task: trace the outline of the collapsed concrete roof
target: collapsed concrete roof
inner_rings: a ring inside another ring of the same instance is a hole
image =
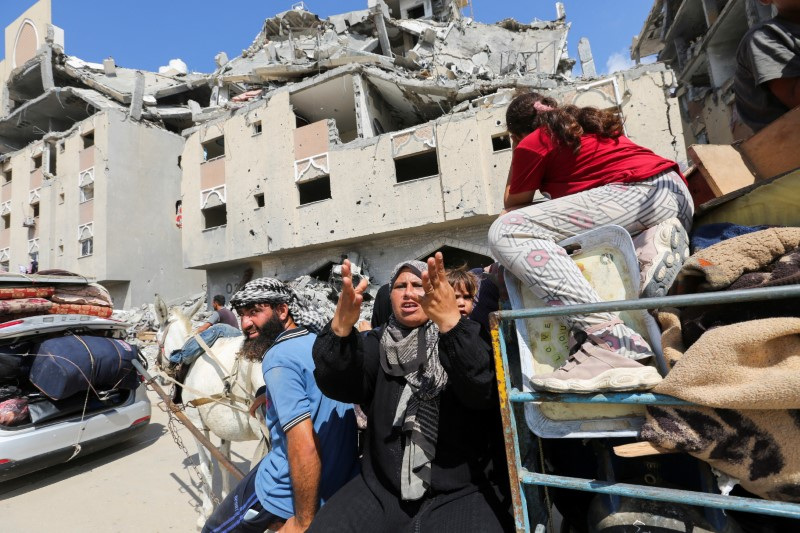
[[[0,119],[0,155],[16,151],[32,142],[40,139],[49,132],[68,130],[76,123],[89,117],[99,110],[112,108],[123,109],[121,105],[111,100],[94,90],[71,87],[55,87],[36,98],[15,109],[12,113]]]
[[[212,76],[222,84],[277,85],[300,80],[343,65],[357,63],[377,66],[407,78],[458,80],[465,84],[475,80],[520,75],[530,72],[552,75],[568,72],[574,63],[567,57],[566,40],[570,24],[562,20],[529,24],[524,24],[508,19],[492,26],[464,18],[443,22],[426,19],[392,19],[378,7],[333,16],[324,20],[306,10],[291,10],[266,19],[261,31],[241,56],[222,63]]]

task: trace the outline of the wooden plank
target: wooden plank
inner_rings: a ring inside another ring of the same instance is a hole
[[[148,342],[154,342],[156,338],[156,332],[148,331],[139,331],[136,335],[136,339]]]
[[[759,179],[766,179],[787,173],[800,167],[800,113],[800,106],[788,112],[764,128],[749,139],[741,144],[740,150]]]
[[[748,167],[739,151],[729,145],[693,145],[688,148],[688,154],[697,167],[709,187],[715,196],[720,196],[753,184],[757,180]]]
[[[628,458],[637,457],[660,454],[681,453],[677,450],[672,450],[659,447],[647,442],[638,442],[634,443],[612,447],[615,453],[618,457],[624,457]]]

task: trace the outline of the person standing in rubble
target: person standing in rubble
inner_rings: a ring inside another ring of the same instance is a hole
[[[391,314],[386,324],[363,334],[355,330],[367,281],[354,288],[347,259],[342,266],[343,286],[334,317],[318,336],[313,348],[315,376],[323,393],[340,401],[364,405],[368,418],[361,474],[342,488],[318,513],[309,531],[319,532],[410,531],[430,532],[451,531],[502,531],[511,528],[511,517],[489,472],[494,452],[489,428],[498,427],[497,391],[491,349],[480,337],[480,325],[460,314],[452,286],[448,283],[441,253],[427,261],[405,261],[396,266],[391,277]]]
[[[491,226],[488,239],[494,256],[539,298],[550,306],[595,303],[601,299],[558,241],[604,225],[618,224],[635,236],[642,273],[642,295],[648,296],[664,295],[688,253],[688,231],[693,217],[693,201],[677,164],[635,144],[623,134],[622,120],[614,113],[589,107],[559,106],[555,100],[536,93],[526,93],[516,97],[507,108],[506,120],[513,147],[512,163],[504,195],[505,212]],[[637,390],[651,388],[661,379],[655,368],[636,361],[653,356],[652,349],[643,338],[608,312],[565,317],[571,329],[570,344],[572,353],[563,366],[552,373],[533,377],[532,382],[535,389],[556,392],[590,392],[604,390]],[[536,191],[548,194],[551,200],[531,205]]]
[[[218,294],[213,297],[212,302],[212,306],[214,310],[207,320],[202,325],[198,327],[196,333],[200,333],[206,330],[212,326],[219,323],[228,325],[239,330],[239,324],[235,314],[230,310],[225,307],[225,299],[224,295]]]

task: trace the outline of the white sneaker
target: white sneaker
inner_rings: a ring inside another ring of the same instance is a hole
[[[689,240],[685,229],[677,218],[671,218],[641,233],[633,239],[639,261],[641,275],[640,296],[646,298],[666,295],[677,276],[683,264],[689,256]]]

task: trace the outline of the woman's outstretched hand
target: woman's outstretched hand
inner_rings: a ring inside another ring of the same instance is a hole
[[[332,330],[338,337],[346,337],[350,334],[360,317],[361,307],[363,300],[363,292],[368,288],[368,282],[366,278],[362,278],[357,287],[353,287],[351,264],[349,260],[345,259],[342,264],[342,289],[331,325]]]
[[[456,300],[454,290],[448,281],[441,252],[436,252],[435,257],[427,259],[428,271],[422,273],[422,283],[425,294],[411,297],[422,307],[426,314],[438,327],[441,333],[445,333],[452,329],[459,321],[461,317]]]

